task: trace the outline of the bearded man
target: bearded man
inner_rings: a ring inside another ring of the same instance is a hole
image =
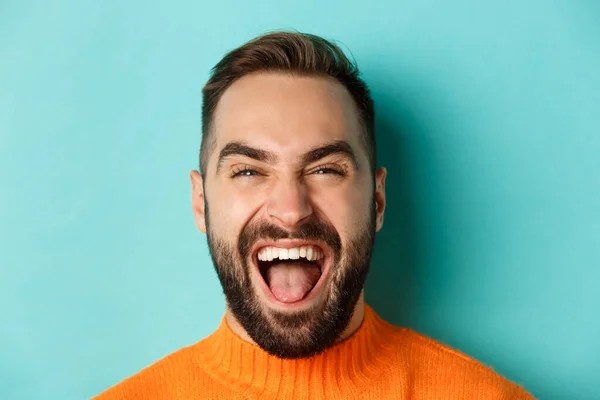
[[[384,222],[386,169],[377,167],[374,122],[374,106],[368,89],[357,68],[335,44],[318,36],[293,32],[275,32],[257,38],[228,53],[215,67],[203,91],[200,171],[191,171],[192,204],[197,227],[207,235],[211,257],[226,297],[226,313],[218,329],[208,337],[170,355],[101,394],[98,399],[479,399],[533,399],[526,391],[471,358],[407,328],[396,327],[382,320],[364,301],[364,289],[376,234]]]

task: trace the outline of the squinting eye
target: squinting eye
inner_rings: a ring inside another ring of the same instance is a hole
[[[314,174],[322,175],[331,174],[340,175],[344,175],[344,172],[340,170],[332,168],[327,167],[325,168],[320,168],[314,171]]]
[[[244,168],[238,171],[233,171],[233,172],[231,176],[232,178],[239,177],[249,177],[256,176],[260,175],[257,171],[249,168]]]

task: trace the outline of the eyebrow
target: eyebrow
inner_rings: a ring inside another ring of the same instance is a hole
[[[339,140],[328,144],[316,147],[306,153],[302,157],[302,161],[304,165],[312,163],[331,155],[341,155],[346,157],[350,159],[353,164],[355,169],[358,169],[358,165],[356,157],[351,147],[347,141]]]
[[[254,148],[242,142],[233,141],[223,147],[219,154],[217,166],[217,173],[218,173],[224,160],[228,157],[238,155],[250,158],[262,162],[273,164],[277,162],[278,158],[274,153],[265,150]]]
[[[252,147],[242,142],[237,141],[233,141],[224,146],[220,152],[217,163],[217,173],[218,173],[224,161],[229,157],[238,155],[250,158],[262,162],[270,164],[275,164],[280,159],[275,153],[265,150]],[[355,169],[358,169],[358,163],[354,152],[348,142],[341,140],[318,146],[317,146],[301,156],[302,165],[307,165],[318,161],[326,157],[333,155],[341,155],[349,158],[352,162]]]

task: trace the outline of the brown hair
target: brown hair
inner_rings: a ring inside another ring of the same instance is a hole
[[[213,116],[218,102],[223,93],[232,83],[246,75],[256,72],[269,71],[308,76],[317,76],[330,77],[341,83],[348,91],[356,104],[363,130],[363,140],[373,174],[376,166],[376,150],[374,128],[374,106],[368,87],[360,77],[356,63],[349,60],[341,49],[334,43],[315,35],[297,32],[279,31],[260,36],[227,53],[212,69],[210,78],[203,89],[202,122],[202,137],[200,153],[200,173],[205,174],[209,155],[214,150],[215,144],[212,129]]]

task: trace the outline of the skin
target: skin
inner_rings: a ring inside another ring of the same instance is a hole
[[[210,208],[211,230],[235,244],[243,228],[250,222],[265,221],[292,232],[305,221],[316,215],[330,223],[337,231],[344,244],[356,235],[356,230],[367,223],[373,192],[376,205],[375,231],[382,228],[385,206],[385,168],[378,168],[373,179],[364,144],[356,107],[351,96],[341,84],[333,79],[321,77],[303,77],[274,73],[255,73],[239,79],[224,92],[215,111],[213,128],[216,146],[209,157],[205,177],[195,170],[190,172],[192,191],[192,206],[196,225],[201,232],[206,233],[205,200]],[[231,143],[242,143],[256,149],[267,151],[272,157],[268,160],[259,161],[246,155],[232,154],[220,160],[219,156],[224,147]],[[315,148],[340,141],[347,143],[354,157],[339,152],[306,163],[302,156]],[[353,316],[338,341],[347,338],[360,327],[364,314],[364,290],[354,308]],[[246,341],[254,342],[229,309],[225,312],[227,321],[233,331]],[[253,286],[264,307],[293,312],[294,305],[282,308],[267,299],[253,278]],[[311,302],[325,302],[327,297],[318,295]],[[344,171],[342,175],[331,171]]]

